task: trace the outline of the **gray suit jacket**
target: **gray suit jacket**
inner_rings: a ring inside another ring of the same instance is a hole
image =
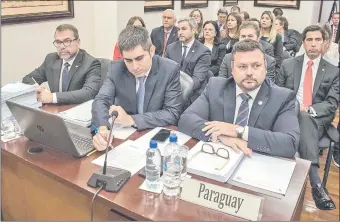
[[[176,63],[170,60],[154,55],[152,59],[152,65],[151,70],[146,80],[145,86],[144,109],[144,114],[138,114],[137,109],[136,82],[135,76],[129,72],[123,60],[112,62],[109,73],[93,103],[92,108],[92,124],[97,127],[104,126],[110,127],[108,120],[109,108],[113,104],[122,107],[133,118],[138,130],[157,127],[159,126],[176,125],[180,115],[182,103],[182,95],[180,82],[179,67]]]
[[[262,85],[254,101],[250,112],[248,124],[249,129],[248,134],[248,147],[255,151],[266,153],[271,155],[291,158],[295,154],[299,144],[299,125],[297,115],[295,111],[295,96],[293,91],[279,87],[267,79],[266,79]],[[233,124],[235,111],[236,99],[236,85],[233,78],[226,79],[218,77],[214,77],[210,79],[204,92],[181,116],[179,122],[179,130],[184,133],[200,140],[205,141],[209,139],[202,130],[205,126],[204,122],[211,121],[219,121]],[[258,104],[262,101],[261,105]]]
[[[164,26],[162,26],[153,29],[150,36],[152,41],[152,43],[155,47],[156,48],[155,51],[156,54],[162,56],[164,45]],[[172,29],[167,41],[167,46],[172,43],[176,41],[178,41],[178,29],[175,25]]]
[[[211,62],[211,53],[209,49],[197,40],[195,40],[193,44],[189,50],[181,68],[181,70],[189,75],[193,78],[194,84],[193,90],[193,94],[191,98],[192,103],[203,91],[209,77],[208,72]],[[168,46],[165,55],[165,57],[177,62],[180,65],[182,58],[182,41],[176,41]]]
[[[266,54],[274,58],[274,49],[273,45],[261,39],[260,38],[259,42],[262,48],[265,53]]]
[[[318,69],[313,88],[312,104],[312,108],[316,111],[317,115],[316,119],[318,119],[320,123],[326,127],[333,121],[336,111],[339,105],[339,69],[322,58],[321,58]],[[276,83],[279,86],[292,89],[296,94],[299,88],[301,78],[304,55],[302,55],[297,57],[284,60],[280,71],[277,76]]]
[[[97,94],[99,90],[101,83],[101,65],[99,61],[93,57],[88,54],[85,50],[80,49],[70,69],[69,74],[69,82],[67,92],[59,92],[59,83],[62,65],[63,60],[59,57],[57,53],[51,53],[46,56],[45,60],[41,66],[29,74],[24,77],[22,82],[28,84],[34,84],[32,77],[40,84],[47,81],[50,89],[52,93],[56,93],[58,103],[63,104],[76,104],[84,102],[93,99]]]
[[[230,53],[226,55],[225,56],[221,64],[219,72],[219,77],[230,78],[228,77],[232,76],[232,71],[231,62],[232,54]],[[273,82],[275,81],[276,71],[276,63],[274,58],[266,54],[265,53],[265,57],[267,65],[267,77],[269,77]]]

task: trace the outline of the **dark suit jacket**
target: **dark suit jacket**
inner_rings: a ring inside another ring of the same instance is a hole
[[[339,72],[338,68],[334,66],[322,58],[321,58],[313,88],[312,107],[316,111],[317,115],[317,119],[321,121],[320,124],[326,126],[332,122],[339,104]],[[280,70],[280,71],[277,75],[276,85],[288,88],[292,90],[297,93],[299,88],[302,72],[302,68],[304,60],[304,55],[303,55],[285,60],[284,61]]]
[[[232,71],[231,62],[232,54],[230,53],[226,55],[225,56],[221,64],[219,72],[219,77],[221,77],[228,78],[232,76]],[[275,60],[274,58],[266,54],[265,53],[265,57],[267,65],[267,77],[273,81],[274,83],[276,74]]]
[[[293,91],[276,86],[273,82],[266,79],[263,83],[254,101],[250,112],[248,124],[249,129],[248,134],[248,147],[255,151],[266,153],[271,155],[291,158],[295,154],[299,144],[299,125],[295,108],[295,96]],[[236,100],[236,85],[233,78],[228,79],[217,77],[212,77],[201,96],[181,115],[179,122],[179,130],[184,133],[200,140],[208,141],[208,138],[202,130],[205,126],[205,122],[210,121],[219,121],[233,124],[234,120]]]
[[[297,35],[297,31],[290,29],[289,29],[284,32],[284,38],[283,45],[286,49],[287,51],[291,51],[298,52],[300,48],[302,41],[301,37]]]
[[[218,76],[219,71],[222,61],[226,54],[226,50],[225,47],[227,47],[223,44],[222,43],[218,44],[214,44],[211,53],[211,64],[209,70],[212,71],[212,72],[214,76]]]
[[[209,49],[197,40],[194,40],[194,42],[187,54],[182,65],[181,70],[189,75],[193,78],[194,84],[193,90],[193,94],[191,98],[191,102],[195,100],[203,91],[208,79],[208,72],[211,62],[211,53]],[[169,45],[166,50],[165,57],[177,62],[180,65],[182,58],[182,43],[180,40]]]
[[[340,29],[340,23],[338,26],[336,35],[335,40],[334,42],[339,44]],[[331,30],[332,34],[331,39],[333,35],[333,29],[334,25],[331,25]],[[333,41],[333,39],[330,40]]]
[[[274,57],[276,61],[276,66],[279,67],[281,66],[283,59],[283,46],[282,37],[281,35],[277,33],[274,43],[273,41],[272,43],[267,41],[269,43],[273,45],[274,51]]]
[[[164,26],[162,26],[153,29],[150,36],[152,41],[152,43],[155,47],[155,54],[162,56],[164,47]],[[175,25],[169,35],[167,42],[167,46],[176,41],[178,41],[178,29]]]
[[[274,57],[274,49],[273,45],[261,39],[260,38],[259,42],[262,48],[265,53],[266,54],[272,57]]]
[[[161,126],[176,125],[180,115],[182,103],[182,95],[180,82],[179,65],[172,61],[154,54],[152,61],[152,65],[151,70],[146,80],[145,86],[144,109],[144,114],[138,114],[137,109],[136,80],[135,76],[129,72],[123,60],[111,62],[110,71],[92,105],[92,124],[97,127],[104,126],[110,126],[108,121],[109,107],[114,104],[123,108],[133,119],[139,130]]]
[[[97,94],[99,90],[101,83],[101,65],[99,61],[93,57],[88,54],[85,50],[80,49],[70,69],[69,74],[69,82],[67,92],[59,92],[59,83],[62,65],[63,60],[59,57],[57,53],[51,53],[46,56],[45,60],[41,66],[29,74],[24,77],[22,82],[28,84],[34,84],[32,77],[36,80],[38,84],[48,81],[49,87],[52,93],[56,92],[57,101],[61,104],[75,104],[84,102],[93,99]]]

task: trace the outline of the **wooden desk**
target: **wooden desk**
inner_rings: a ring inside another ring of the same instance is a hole
[[[91,161],[103,154],[98,152],[88,157],[78,159],[45,147],[43,152],[38,154],[29,154],[26,150],[39,145],[23,137],[7,143],[2,143],[1,153],[2,157],[2,212],[5,220],[82,220],[86,221],[90,219],[91,200],[96,190],[87,186],[87,182],[93,172],[99,170],[99,166],[92,164]],[[217,221],[240,220],[242,219],[180,200],[173,202],[166,199],[161,195],[152,194],[138,189],[144,179],[134,174],[118,193],[109,193],[103,190],[95,200],[94,220],[212,220]],[[202,177],[192,176],[195,178],[240,191],[264,197],[264,204],[262,220],[278,221],[299,220],[306,188],[306,181],[310,163],[301,159],[297,159],[297,164],[288,189],[286,196],[281,199],[275,198],[227,184],[223,184]],[[43,109],[53,112],[58,112],[70,107],[47,106]],[[133,133],[128,139],[134,140],[147,132],[146,131]],[[192,139],[185,145],[192,147],[196,144],[196,140]],[[124,141],[116,139],[114,145],[118,145]]]

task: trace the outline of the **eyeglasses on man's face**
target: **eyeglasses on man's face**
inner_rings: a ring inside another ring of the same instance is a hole
[[[207,143],[204,143],[201,148],[201,152],[213,155],[217,155],[219,157],[226,159],[225,163],[220,167],[216,167],[215,170],[221,170],[226,166],[229,161],[230,157],[229,155],[229,151],[227,149],[223,148],[217,148],[216,152],[214,148],[212,145],[211,145]]]
[[[73,39],[66,39],[62,41],[58,40],[55,40],[53,43],[53,44],[55,47],[59,47],[63,44],[66,48],[67,47],[71,45],[73,41],[78,40],[76,39],[71,40]]]

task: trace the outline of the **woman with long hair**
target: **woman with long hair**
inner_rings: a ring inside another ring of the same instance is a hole
[[[283,59],[283,47],[282,36],[278,33],[277,32],[275,26],[275,15],[270,11],[264,11],[261,16],[260,22],[261,28],[261,34],[260,32],[261,39],[273,45],[274,49],[274,59],[275,57],[277,67],[280,67],[282,63]]]
[[[218,75],[220,66],[225,55],[226,54],[225,45],[219,41],[220,39],[220,35],[218,26],[216,22],[214,21],[206,21],[203,26],[203,38],[200,39],[201,43],[203,44],[210,49],[211,53],[211,64],[209,70],[216,76]]]
[[[146,28],[145,24],[144,20],[140,17],[138,16],[134,16],[130,18],[127,23],[126,27],[131,26],[138,26]],[[118,43],[116,43],[114,49],[113,61],[114,60],[119,60],[123,58],[118,47]]]
[[[238,43],[239,33],[239,28],[242,22],[241,18],[239,14],[235,12],[231,12],[233,13],[228,14],[227,18],[226,23],[224,26],[223,30],[221,30],[221,41],[225,46],[226,44],[226,53],[230,53],[232,50],[233,46],[237,41]]]
[[[194,18],[197,24],[196,33],[195,37],[197,38],[195,39],[199,39],[203,37],[203,14],[199,9],[196,9],[192,10],[189,16],[190,17]]]

